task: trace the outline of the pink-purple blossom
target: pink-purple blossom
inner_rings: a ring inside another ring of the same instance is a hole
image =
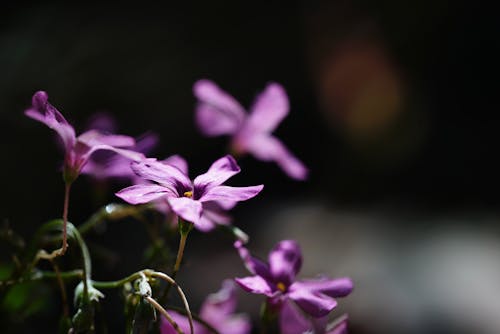
[[[119,154],[109,151],[103,151],[94,153],[92,156],[82,168],[81,173],[88,175],[99,181],[110,179],[116,179],[124,181],[129,181],[133,184],[141,182],[139,177],[134,173],[130,167],[130,159]],[[101,133],[112,134],[116,132],[117,125],[115,119],[106,113],[98,113],[92,119],[87,129],[100,131]],[[158,136],[153,133],[145,133],[135,140],[135,144],[127,149],[144,154],[150,153],[158,143]]]
[[[97,130],[90,130],[83,133],[77,137],[74,128],[69,124],[61,113],[48,102],[48,96],[46,92],[42,91],[37,91],[32,98],[32,106],[25,111],[25,115],[46,125],[58,134],[62,142],[65,151],[64,166],[64,175],[66,182],[70,182],[74,181],[81,171],[83,167],[88,161],[92,154],[99,150],[106,150],[115,152],[131,160],[141,160],[144,156],[140,153],[125,149],[131,147],[135,144],[135,140],[130,136],[104,134]]]
[[[201,307],[199,315],[202,319],[215,329],[220,334],[249,334],[251,329],[250,319],[244,314],[235,314],[237,303],[236,291],[234,282],[230,280],[225,280],[222,284],[221,289],[217,292],[209,295],[205,300]],[[174,311],[169,313],[179,326],[185,333],[189,333],[189,323],[187,317]],[[173,327],[166,319],[162,318],[160,329],[161,334],[173,334],[177,333]],[[212,332],[196,320],[193,324],[195,334],[207,334]]]
[[[318,318],[312,317],[306,314],[290,301],[284,302],[279,315],[279,325],[281,334],[302,334],[307,333],[330,334],[347,334],[347,323],[348,319],[345,315],[329,322],[327,316]]]
[[[296,280],[296,276],[302,266],[302,255],[299,245],[294,240],[285,240],[276,244],[269,254],[268,264],[250,255],[248,251],[239,240],[235,244],[244,263],[253,276],[234,279],[242,288],[251,293],[262,294],[268,297],[268,302],[275,307],[281,308],[284,302],[291,300],[305,312],[314,317],[323,317],[335,308],[337,304],[335,298],[347,296],[353,290],[353,282],[348,278],[342,278],[332,279],[325,277],[303,280]]]
[[[262,161],[275,161],[285,173],[294,179],[303,180],[307,178],[308,171],[304,164],[293,155],[278,138],[271,134],[288,114],[289,110],[289,101],[284,89],[279,83],[269,83],[263,92],[257,96],[249,113],[229,94],[218,87],[214,82],[207,80],[199,80],[194,84],[193,91],[198,100],[196,111],[196,123],[205,136],[213,136],[228,135],[232,137],[231,144],[232,150],[238,154],[249,153]]]
[[[243,187],[234,187],[223,185],[226,180],[240,172],[240,168],[231,156],[227,155],[214,162],[205,174],[197,176],[192,182],[187,174],[187,164],[177,157],[175,162],[164,162],[149,158],[138,162],[133,162],[131,166],[135,173],[144,179],[153,182],[145,184],[137,184],[119,191],[116,195],[131,204],[142,204],[158,200],[162,198],[166,200],[171,210],[181,218],[186,221],[193,223],[195,227],[203,231],[213,228],[217,213],[221,210],[231,209],[238,202],[247,200],[255,196],[263,189],[263,185]]]

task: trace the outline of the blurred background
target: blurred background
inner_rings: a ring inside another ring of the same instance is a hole
[[[310,169],[310,179],[304,183],[291,180],[274,164],[257,161],[247,156],[239,161],[243,172],[230,181],[232,185],[266,184],[264,193],[234,209],[235,224],[251,235],[250,250],[263,258],[278,240],[293,238],[301,243],[305,261],[300,277],[312,277],[320,273],[354,278],[354,294],[341,300],[335,314],[350,313],[350,333],[500,333],[500,258],[498,134],[498,19],[478,4],[437,1],[344,1],[250,2],[196,1],[186,5],[152,4],[132,5],[92,4],[69,5],[59,2],[27,6],[5,5],[0,13],[0,103],[2,196],[1,221],[29,240],[38,225],[61,214],[63,186],[59,170],[62,154],[50,129],[22,115],[36,90],[47,90],[50,100],[81,133],[95,112],[108,112],[116,119],[120,133],[137,136],[149,131],[159,134],[160,143],[152,155],[161,158],[177,153],[188,159],[192,178],[205,171],[214,160],[227,152],[227,138],[205,139],[194,125],[192,83],[201,78],[212,79],[247,107],[270,80],[283,84],[290,98],[291,112],[275,133]],[[195,231],[188,241],[185,267],[179,277],[196,310],[206,294],[217,290],[223,278],[246,275],[228,237],[222,233],[202,234]],[[140,268],[148,237],[142,225],[132,220],[108,224],[105,231],[88,236],[90,250],[105,256],[94,256],[95,279],[118,279]],[[104,204],[119,200],[112,194],[124,186],[112,182],[98,197],[95,184],[83,175],[73,187],[69,218],[77,225]],[[60,311],[58,287],[50,285],[38,294],[52,296],[39,314],[15,319],[6,327],[10,332],[55,332]],[[104,317],[110,318],[109,333],[123,332],[122,305],[118,292],[109,290],[101,306]],[[256,313],[261,297],[241,294],[240,310]],[[0,245],[2,265],[10,262],[12,250],[6,244]],[[6,301],[1,302],[0,312],[6,312]]]

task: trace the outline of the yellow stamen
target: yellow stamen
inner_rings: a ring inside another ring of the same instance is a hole
[[[187,191],[185,192],[184,192],[183,196],[185,197],[192,198],[193,194],[193,191]]]
[[[276,285],[279,290],[283,292],[285,292],[286,291],[286,287],[284,283],[280,282],[279,281]]]

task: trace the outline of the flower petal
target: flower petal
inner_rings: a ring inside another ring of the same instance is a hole
[[[283,240],[278,243],[271,251],[269,254],[269,262],[271,274],[276,283],[280,282],[284,284],[288,287],[294,280],[302,265],[302,256],[300,246],[293,240]]]
[[[48,96],[46,92],[42,91],[37,91],[32,98],[32,107],[25,111],[25,115],[31,118],[43,123],[58,133],[63,143],[66,152],[69,152],[74,146],[76,142],[76,136],[73,128],[66,120],[60,112],[48,102]]]
[[[179,216],[186,221],[193,223],[196,227],[200,223],[200,219],[202,214],[202,206],[201,202],[194,200],[190,198],[184,197],[176,198],[178,197],[172,197],[167,199],[172,210]]]
[[[218,87],[214,82],[207,80],[199,80],[194,84],[193,89],[194,95],[198,98],[199,102],[196,108],[196,122],[201,131],[208,136],[217,136],[225,134],[233,134],[239,129],[246,116],[244,109],[233,97]]]
[[[314,334],[314,327],[311,321],[308,319],[306,317],[291,301],[286,301],[283,305],[279,317],[280,333],[285,334],[301,334],[310,332]]]
[[[116,197],[117,196],[129,203],[134,204],[141,204],[150,202],[155,200],[163,196],[170,196],[175,195],[169,189],[162,186],[157,185],[153,184],[145,184],[143,185],[136,185],[125,188],[116,193]]]
[[[288,294],[289,298],[295,301],[299,307],[300,307],[307,313],[314,317],[322,317],[327,315],[338,303],[332,298],[328,296],[321,294],[314,294],[307,290],[303,289],[292,289],[292,285]]]
[[[261,276],[267,280],[271,280],[272,278],[267,264],[259,259],[254,257],[250,255],[250,253],[247,248],[243,246],[243,242],[239,240],[234,243],[234,246],[237,250],[241,259],[242,259],[245,266],[249,272],[255,275]]]
[[[345,314],[343,318],[334,320],[334,325],[330,328],[331,325],[329,324],[326,329],[326,333],[324,334],[348,334],[347,330],[348,318]]]
[[[339,278],[335,279],[321,278],[320,279],[310,280],[306,280],[298,281],[293,283],[294,289],[304,289],[308,290],[312,293],[321,293],[327,295],[331,297],[344,297],[348,295],[352,292],[354,286],[352,280],[349,278]]]
[[[241,170],[234,158],[230,155],[227,155],[215,161],[210,167],[207,172],[196,177],[193,182],[195,191],[201,197],[205,191],[215,186],[218,186],[225,182],[228,179],[241,171]]]
[[[221,289],[215,293],[210,294],[205,300],[200,310],[200,315],[203,319],[207,319],[222,320],[235,311],[237,304],[236,286],[233,280],[227,279],[222,282]]]
[[[284,89],[279,83],[269,83],[263,92],[257,96],[246,121],[244,127],[249,130],[257,132],[264,132],[269,133],[273,131],[286,116],[289,111],[289,105],[288,98]]]
[[[178,168],[183,174],[188,175],[188,166],[187,162],[182,156],[178,155],[173,155],[163,160],[161,160],[161,163],[169,165]]]
[[[135,139],[129,136],[121,135],[108,134],[104,134],[94,129],[85,132],[78,136],[77,140],[82,143],[90,147],[101,145],[107,145],[117,147],[130,147],[135,145]]]
[[[273,296],[275,291],[269,282],[260,276],[250,276],[242,278],[235,278],[235,281],[245,290],[252,293],[259,294],[263,294],[269,297]]]
[[[190,191],[192,187],[190,179],[179,169],[170,165],[161,163],[162,162],[149,158],[132,164],[131,166],[135,173],[145,179],[159,183],[169,188],[179,196],[182,196],[184,191]]]
[[[251,331],[251,322],[249,317],[245,314],[236,314],[229,317],[224,320],[220,325],[216,326],[220,334],[249,334]]]
[[[264,185],[259,185],[255,186],[241,187],[219,186],[214,187],[208,189],[199,200],[203,202],[212,201],[234,201],[238,202],[247,200],[254,197],[263,189]]]
[[[246,151],[254,155],[258,159],[265,161],[275,161],[286,174],[293,179],[302,180],[306,179],[308,174],[308,170],[301,161],[296,158],[285,146],[280,140],[275,137],[268,135],[259,135],[243,139],[243,142],[235,145],[244,145]]]

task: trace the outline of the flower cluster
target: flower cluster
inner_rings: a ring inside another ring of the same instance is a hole
[[[303,261],[301,248],[295,240],[282,240],[270,251],[267,262],[253,257],[236,231],[235,249],[251,276],[226,279],[218,292],[208,296],[197,315],[193,317],[183,293],[174,278],[180,268],[188,234],[193,227],[202,232],[209,232],[220,226],[229,226],[231,231],[237,230],[227,212],[238,204],[257,196],[263,189],[263,185],[237,187],[226,185],[226,181],[242,171],[235,158],[247,152],[262,161],[275,161],[291,179],[306,180],[309,171],[301,161],[292,154],[279,139],[271,134],[289,112],[289,102],[284,87],[272,82],[257,96],[249,113],[231,96],[210,80],[199,80],[192,89],[198,101],[195,113],[195,119],[202,133],[208,136],[230,135],[231,153],[215,160],[206,172],[193,178],[189,177],[187,160],[177,154],[164,159],[147,156],[157,141],[156,135],[150,133],[135,141],[133,137],[115,134],[111,119],[100,119],[88,130],[79,136],[59,111],[48,102],[48,95],[42,91],[36,92],[32,99],[32,105],[24,114],[44,124],[58,133],[64,149],[63,177],[66,184],[63,220],[63,251],[49,255],[41,249],[31,267],[40,259],[48,259],[54,264],[55,257],[63,255],[66,247],[66,224],[72,237],[77,240],[84,258],[83,279],[76,294],[79,309],[71,322],[72,331],[78,332],[82,329],[93,329],[94,303],[105,297],[96,287],[110,288],[134,281],[135,291],[126,298],[135,309],[148,304],[162,313],[159,328],[162,334],[179,333],[193,331],[198,334],[217,332],[223,334],[249,334],[252,328],[249,315],[235,314],[237,306],[237,286],[250,293],[264,295],[263,327],[271,320],[284,334],[315,333],[341,334],[347,332],[347,316],[342,316],[330,324],[328,318],[337,305],[337,299],[349,295],[354,287],[350,278],[331,278],[324,276],[311,279],[297,279]],[[138,216],[144,208],[153,208],[177,220],[180,238],[176,261],[171,276],[147,268],[115,283],[95,282],[91,279],[89,252],[77,229],[66,221],[70,186],[80,174],[89,175],[100,181],[117,178],[131,183],[115,195],[127,203],[122,207],[106,205],[106,212],[121,217],[131,212],[133,216]],[[167,301],[169,288],[176,287],[185,305],[185,313],[167,310],[160,303]],[[137,310],[131,324],[138,327],[142,323],[148,330],[149,320],[141,322],[137,315],[145,313]],[[158,278],[163,279],[168,285],[154,285]],[[57,270],[54,275],[62,283],[62,277]]]

